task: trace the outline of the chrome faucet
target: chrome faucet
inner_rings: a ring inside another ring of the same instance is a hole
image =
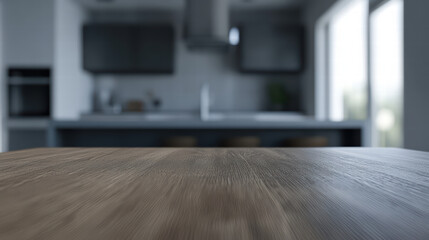
[[[206,121],[210,120],[210,96],[209,85],[208,83],[204,83],[201,88],[200,97],[200,116],[202,121]]]

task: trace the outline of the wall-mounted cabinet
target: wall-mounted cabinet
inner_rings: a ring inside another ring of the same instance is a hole
[[[174,31],[172,26],[166,25],[147,25],[115,24],[88,24],[83,27],[83,37],[84,43],[83,50],[84,60],[83,62],[85,70],[95,73],[172,73],[174,68]]]
[[[262,73],[298,73],[303,70],[304,60],[304,48],[305,40],[303,34],[303,28],[301,27],[288,26],[276,24],[262,24],[258,25],[246,25],[240,28],[241,40],[239,50],[239,64],[241,72]]]

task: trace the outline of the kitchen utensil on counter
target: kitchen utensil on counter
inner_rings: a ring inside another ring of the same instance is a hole
[[[118,114],[122,112],[122,105],[119,99],[117,92],[115,91],[116,87],[116,82],[114,78],[110,76],[98,76],[95,80],[95,84],[94,89],[95,89],[93,97],[93,107],[95,112],[103,113],[108,114]]]
[[[162,105],[162,102],[160,98],[155,95],[153,91],[149,90],[151,91],[147,91],[146,95],[147,95],[149,103],[150,103],[151,107],[155,110],[159,110]]]
[[[122,106],[115,95],[113,91],[109,89],[100,89],[95,95],[95,102],[94,107],[96,112],[100,112],[110,114],[118,114],[122,112]]]

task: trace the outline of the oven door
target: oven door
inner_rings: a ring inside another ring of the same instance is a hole
[[[28,116],[35,117],[46,117],[50,116],[50,85],[46,85],[40,84],[41,85],[23,84],[9,84],[9,117],[24,117]]]

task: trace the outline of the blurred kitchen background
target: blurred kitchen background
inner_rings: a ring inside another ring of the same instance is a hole
[[[424,103],[429,102],[428,85],[429,34],[425,26],[429,4],[425,1],[380,0],[0,0],[1,82],[1,150],[6,151],[37,147],[293,147],[362,146],[403,147],[429,151],[429,144],[425,142],[428,130],[429,110]]]

